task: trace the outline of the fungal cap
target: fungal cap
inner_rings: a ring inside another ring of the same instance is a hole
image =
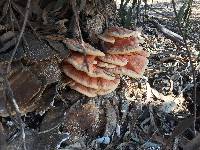
[[[64,40],[63,41],[69,49],[74,50],[72,51],[77,51],[81,53],[84,53],[89,55],[98,56],[104,56],[105,54],[99,50],[94,48],[95,47],[93,47],[88,43],[85,42],[81,43],[76,39],[71,39],[67,38]]]
[[[125,58],[121,55],[116,55],[118,54],[114,55],[107,54],[103,57],[98,57],[101,61],[115,65],[120,66],[125,66],[127,63],[128,62],[126,58]]]
[[[97,96],[96,89],[91,88],[83,86],[83,85],[76,82],[72,80],[69,84],[70,88],[73,89],[78,92],[89,97],[93,97]]]
[[[126,66],[126,68],[130,69],[131,70],[132,70],[138,74],[142,74],[141,75],[143,74],[146,67],[148,63],[148,59],[147,58],[140,55],[132,55],[130,56],[129,57],[128,62]]]
[[[97,66],[101,68],[115,68],[116,66],[116,65],[105,62],[101,61],[98,61]]]
[[[88,87],[96,89],[100,88],[98,87],[98,83],[97,78],[95,78],[88,76],[85,72],[77,70],[76,71],[76,67],[75,69],[71,64],[65,63],[63,66],[63,70],[65,74],[76,82],[85,86]]]
[[[108,54],[117,54],[122,55],[134,52],[136,53],[142,51],[143,49],[143,48],[137,45],[128,45],[130,46],[115,47],[111,48],[106,51]]]
[[[126,75],[130,77],[137,78],[141,78],[145,70],[148,63],[148,59],[145,58],[145,57],[138,55],[134,55],[130,57],[126,66],[122,66],[110,69],[108,69],[106,70],[116,74]]]
[[[115,38],[106,34],[106,32],[101,35],[98,35],[98,38],[106,42],[114,44],[115,42]]]
[[[139,46],[139,40],[135,37],[131,37],[127,38],[117,39],[114,44],[112,44],[106,43],[105,45],[106,49],[106,53],[113,54],[126,54],[137,51],[141,51],[143,48]]]
[[[95,59],[95,56],[89,55],[85,56],[77,52],[72,52],[74,53],[70,53],[72,54],[64,60],[64,63],[68,62],[68,63],[73,65],[76,69],[87,73],[88,76],[93,77],[99,77],[109,80],[114,80],[115,78],[116,77],[112,74],[97,66],[96,63],[97,63]],[[83,58],[86,57],[85,59]],[[86,63],[85,61],[86,59]]]
[[[128,69],[128,68],[124,66],[122,67],[118,67],[111,69],[106,69],[109,71],[113,73],[122,75],[126,75],[133,78],[140,78],[141,76],[142,75],[138,74],[132,70]]]
[[[119,78],[115,78],[114,80],[108,80],[101,78],[97,78],[88,76],[86,73],[75,69],[72,65],[66,63],[63,65],[63,69],[65,74],[76,82],[90,88],[97,89],[104,89],[106,90],[111,89],[117,85],[119,84],[120,80]]]
[[[121,38],[125,38],[133,36],[137,36],[138,35],[138,31],[135,31],[131,30],[121,27],[111,27],[105,31],[107,32],[107,35],[114,37]]]
[[[97,89],[99,90],[91,88],[90,88],[76,82],[72,80],[71,80],[69,84],[70,88],[75,90],[82,94],[87,96],[90,97],[94,97],[98,95],[105,95],[109,93],[110,93],[116,89],[119,83],[119,81],[115,82],[118,84],[116,84],[110,89]]]

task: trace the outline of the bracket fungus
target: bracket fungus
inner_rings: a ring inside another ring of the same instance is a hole
[[[105,62],[102,61],[98,61],[97,66],[103,68],[115,68],[116,66],[116,65]]]
[[[86,74],[86,73],[75,69],[72,65],[68,64],[65,64],[63,68],[65,74],[76,82],[90,88],[97,89],[102,89],[106,90],[111,89],[116,86],[116,84],[118,85],[120,80],[118,79],[120,78],[116,78],[113,80],[107,80],[102,78],[96,77],[91,77]]]
[[[101,67],[113,68],[116,65],[105,63],[97,58],[97,56],[101,56],[101,57],[105,56],[105,54],[99,50],[95,49],[90,45],[85,43],[80,44],[77,40],[69,39],[65,43],[67,47],[71,50],[70,55],[66,58],[64,59],[63,66],[63,70],[66,76],[67,75],[71,79],[68,85],[69,85],[70,88],[75,90],[89,97],[94,97],[98,95],[103,95],[107,93],[114,91],[117,87],[120,81],[119,77],[117,76],[113,73],[106,71],[106,69]]]
[[[88,55],[84,56],[84,55],[78,52],[71,52],[71,54],[64,60],[64,64],[67,63],[71,64],[72,65],[77,69],[75,70],[79,70],[84,72],[88,74],[88,76],[93,77],[100,77],[108,80],[112,80],[116,78],[115,77],[112,73],[110,73],[105,70],[104,70],[96,65],[97,63],[96,56]]]
[[[109,93],[115,90],[120,82],[119,75],[127,75],[134,78],[138,78],[142,77],[142,75],[147,65],[148,61],[147,57],[149,56],[148,52],[144,51],[140,44],[141,40],[139,38],[139,31],[134,31],[130,30],[120,27],[112,27],[108,29],[102,34],[97,36],[104,42],[105,53],[103,52],[92,47],[92,46],[85,42],[81,43],[77,40],[71,39],[65,39],[64,42],[71,51],[69,56],[64,59],[63,66],[63,70],[65,74],[70,78],[69,87],[89,97],[94,97],[98,95],[104,95]]]
[[[104,82],[103,84],[105,85],[103,86],[109,85],[108,87],[106,87],[111,89],[96,89],[88,87],[85,86],[73,80],[72,79],[69,83],[69,86],[70,88],[75,90],[89,97],[94,97],[98,95],[105,95],[109,93],[110,93],[116,89],[120,81],[120,80],[118,77],[114,82],[113,80],[113,84],[111,87],[109,84],[109,83]]]
[[[63,41],[69,49],[73,50],[74,51],[80,52],[80,53],[84,54],[84,53],[88,55],[99,56],[104,56],[106,55],[102,52],[96,49],[89,44],[84,42],[82,43],[81,44],[78,40],[74,39],[71,39],[67,38],[64,40]]]
[[[121,55],[115,55],[107,54],[103,57],[99,57],[97,58],[104,62],[119,66],[125,66],[127,64],[128,60]]]
[[[138,31],[135,31],[131,30],[121,27],[120,27],[114,26],[116,27],[111,27],[106,30],[107,34],[108,35],[115,38],[125,38],[135,36],[138,34]]]
[[[98,35],[98,38],[106,42],[114,44],[115,42],[115,38],[106,34],[106,31],[104,34],[100,35]]]
[[[106,68],[107,71],[117,74],[125,75],[136,78],[140,78],[142,75],[148,63],[148,61],[147,57],[149,56],[148,52],[144,51],[140,44],[143,41],[139,38],[141,30],[140,32],[139,30],[134,31],[130,30],[120,27],[112,27],[108,29],[103,33],[103,34],[99,36],[100,39],[104,41],[104,46],[106,55],[103,57],[97,57],[101,60],[108,63],[112,63],[118,66],[114,68]],[[111,41],[107,39],[115,39]]]

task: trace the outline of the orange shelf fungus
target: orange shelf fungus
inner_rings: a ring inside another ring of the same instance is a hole
[[[106,55],[102,52],[94,48],[90,45],[88,43],[84,43],[84,46],[77,41],[79,40],[67,39],[64,42],[69,49],[71,50],[70,55],[66,58],[64,59],[63,66],[63,70],[65,74],[66,75],[70,78],[69,87],[89,97],[94,97],[98,95],[104,95],[110,93],[115,90],[120,82],[120,80],[119,76],[118,76],[113,73],[109,72],[104,68],[112,68],[116,67],[116,65],[107,63],[102,61],[96,57],[102,57]]]
[[[104,34],[100,35],[98,35],[98,38],[106,42],[114,44],[115,42],[115,38],[106,34],[105,32]]]
[[[105,54],[107,55],[103,57],[99,57],[97,58],[101,60],[101,61],[109,63],[115,65],[121,66],[125,66],[127,64],[128,60],[121,55],[115,55]]]
[[[75,90],[81,93],[82,94],[83,94],[89,97],[94,97],[98,95],[105,95],[110,93],[116,89],[119,83],[119,79],[116,83],[117,84],[113,84],[115,85],[111,87],[113,88],[107,89],[96,89],[88,87],[85,86],[81,84],[76,82],[73,80],[71,80],[69,84],[69,86],[70,88]]]
[[[63,69],[65,74],[76,82],[81,84],[87,87],[95,89],[105,89],[103,90],[114,89],[112,88],[119,84],[120,81],[119,78],[115,78],[114,80],[107,80],[102,78],[92,77],[88,76],[86,73],[75,69],[72,65],[68,64],[65,64],[63,67]]]
[[[77,40],[76,39],[72,39],[66,38],[63,42],[65,43],[68,48],[74,51],[80,52],[80,53],[84,54],[84,53],[88,55],[101,56],[105,56],[105,54],[99,50],[96,49],[89,44],[84,42],[82,43],[81,43]]]
[[[104,46],[106,54],[106,55],[102,57],[97,57],[101,60],[105,62],[117,65],[117,67],[113,68],[106,68],[106,70],[113,73],[122,75],[126,75],[134,78],[138,78],[142,77],[143,74],[146,67],[148,63],[148,59],[147,58],[150,54],[142,49],[144,48],[139,45],[143,41],[139,38],[140,32],[141,31],[134,31],[130,30],[120,27],[112,27],[108,29],[99,37],[99,38],[104,41]],[[107,38],[111,39],[115,42],[108,42]]]
[[[125,38],[133,36],[136,36],[138,33],[138,31],[135,31],[127,29],[122,27],[116,27],[118,26],[115,27],[111,27],[106,30],[107,35],[118,38]]]
[[[118,67],[116,65],[105,62],[101,61],[98,61],[97,66],[101,68],[113,68]]]
[[[114,80],[115,78],[116,77],[112,74],[101,68],[96,65],[97,63],[96,59],[95,61],[96,56],[88,55],[84,56],[83,54],[76,52],[72,52],[64,61],[65,64],[66,62],[74,66],[76,69],[84,72],[87,73],[88,76],[93,77],[99,77],[109,80]]]
[[[111,27],[105,31],[102,35],[98,35],[99,39],[101,39],[104,43],[105,53],[99,50],[94,48],[89,44],[85,42],[81,43],[77,40],[67,38],[63,41],[66,45],[71,51],[70,55],[64,60],[63,65],[63,70],[66,76],[70,77],[69,87],[89,97],[94,97],[100,95],[104,95],[110,93],[116,89],[120,83],[120,79],[119,75],[126,75],[135,78],[140,78],[143,74],[148,62],[147,56],[149,56],[148,52],[144,51],[140,44],[141,40],[139,38],[139,31],[134,31],[130,30],[120,27]]]
[[[89,97],[93,97],[97,96],[96,89],[90,88],[83,85],[72,80],[71,81],[69,84],[69,87],[74,90],[79,92],[80,93],[85,95]]]

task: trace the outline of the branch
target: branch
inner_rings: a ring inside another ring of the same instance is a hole
[[[183,37],[184,46],[186,49],[186,51],[190,61],[191,71],[192,69],[192,75],[194,86],[194,101],[193,99],[194,107],[194,119],[193,128],[196,136],[196,131],[195,127],[197,114],[197,109],[196,102],[197,104],[196,93],[196,77],[195,73],[196,74],[194,66],[192,62],[192,58],[191,55],[186,39],[185,35],[182,30],[181,28],[181,24],[178,18],[178,16],[175,5],[175,1],[173,0],[172,1],[173,7],[176,19],[178,25],[179,31],[180,32],[182,37]]]
[[[28,18],[29,11],[30,7],[30,4],[31,0],[28,0],[27,3],[26,7],[26,11],[23,24],[21,31],[18,38],[17,42],[13,51],[10,59],[8,64],[7,71],[7,75],[9,73],[11,68],[11,64],[13,60],[13,59],[18,47],[22,37],[25,30],[26,25]]]
[[[20,123],[20,126],[22,137],[23,146],[24,150],[26,150],[25,134],[24,129],[24,124],[21,118],[21,113],[18,105],[14,97],[14,95],[9,83],[7,76],[9,75],[11,68],[11,64],[12,62],[18,47],[22,37],[25,30],[26,25],[28,18],[29,11],[31,0],[28,0],[26,6],[26,10],[24,20],[21,31],[20,32],[19,36],[17,40],[17,42],[11,56],[10,60],[9,60],[6,72],[6,76],[4,76],[4,79],[6,88],[5,93],[6,91],[6,97],[9,102],[13,105],[16,113],[16,115]],[[12,20],[11,21],[12,23]]]
[[[5,86],[5,92],[6,98],[11,105],[12,103],[12,107],[13,105],[14,107],[18,121],[19,121],[20,125],[21,132],[22,136],[23,146],[24,150],[26,150],[25,137],[24,124],[21,118],[21,113],[19,109],[19,107],[14,97],[14,95],[9,83],[9,82],[6,76],[4,76]]]
[[[158,30],[163,33],[164,36],[169,39],[173,41],[174,42],[178,43],[182,46],[185,46],[185,44],[183,40],[183,37],[176,33],[166,28],[162,25],[160,24],[155,20],[152,20],[148,21],[155,25]]]

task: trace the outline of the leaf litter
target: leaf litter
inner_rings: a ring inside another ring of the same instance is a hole
[[[56,50],[54,42],[49,45],[45,42],[37,41],[32,37],[28,40],[29,50],[26,48],[17,52],[20,53],[13,61],[18,61],[22,59],[23,64],[31,71],[35,78],[45,85],[41,87],[42,91],[39,97],[35,99],[37,105],[41,104],[41,108],[35,111],[27,113],[22,117],[26,127],[25,133],[28,149],[61,149],[65,150],[78,149],[117,149],[121,150],[130,149],[155,150],[168,149],[195,149],[194,146],[199,147],[197,143],[199,136],[195,137],[194,132],[192,129],[194,119],[193,115],[194,111],[192,106],[193,92],[193,87],[191,70],[185,49],[166,38],[153,27],[144,26],[143,32],[145,41],[142,45],[151,53],[148,66],[142,79],[138,80],[132,79],[125,76],[121,77],[121,84],[115,91],[107,95],[93,98],[89,98],[82,96],[78,93],[66,87],[67,81],[63,80],[57,63],[64,59],[59,53],[66,54],[66,51]],[[11,149],[14,147],[22,148],[18,126],[12,118],[6,117],[1,117],[1,125],[0,136],[4,138],[0,141],[2,147],[6,146]],[[199,69],[199,58],[198,43],[195,39],[199,38],[199,32],[197,24],[199,19],[197,12],[191,17],[195,17],[189,34],[193,38],[189,43],[192,55],[192,59],[195,65],[197,73],[197,98],[199,95],[200,86]],[[54,6],[41,6],[36,2],[34,7],[39,7],[38,9],[43,12],[31,12],[36,14],[36,18],[41,19],[38,13],[43,13],[43,23],[47,25],[52,14],[51,10]],[[6,63],[5,55],[9,55],[12,44],[6,44],[7,40],[3,37],[7,34],[1,34],[6,47],[0,55],[2,60],[0,63]],[[59,33],[66,33],[70,29],[64,25],[68,23],[68,19],[60,19],[56,25]],[[102,26],[94,28],[90,22],[95,22],[95,17],[91,17],[85,24],[84,30],[96,29],[102,31]],[[177,31],[169,20],[163,17],[157,16],[158,18],[162,18],[163,24],[170,29]],[[6,3],[4,5],[3,16],[6,16],[8,7]],[[199,134],[199,117],[197,116],[196,129]],[[8,35],[9,41],[14,37],[13,33]],[[96,22],[101,21],[101,17],[97,16]],[[7,25],[1,25],[3,32]],[[155,7],[159,7],[163,4],[158,3]],[[89,36],[90,37],[94,36],[91,30]],[[52,74],[52,70],[56,70],[56,74]],[[42,103],[38,103],[38,101],[43,101],[47,100]],[[55,30],[49,27],[47,30]],[[57,89],[58,83],[61,86]],[[196,10],[199,5],[195,5]],[[17,79],[15,82],[21,83]],[[91,9],[90,13],[95,11]],[[96,40],[90,43],[96,43]],[[199,109],[199,102],[197,108]],[[3,52],[8,51],[8,53]]]

